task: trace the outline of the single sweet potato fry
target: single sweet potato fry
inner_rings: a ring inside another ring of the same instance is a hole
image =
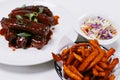
[[[63,57],[67,55],[68,54],[69,54],[70,49],[68,48],[66,49],[64,49],[60,55],[62,56],[60,57]]]
[[[73,53],[74,57],[81,62],[83,60],[81,56],[80,56],[74,52]]]
[[[72,50],[70,50],[70,53],[68,58],[66,62],[66,65],[68,65],[74,60],[74,56]]]
[[[80,62],[76,59],[73,63],[73,66],[78,67],[78,66]]]
[[[95,65],[95,68],[96,70],[101,72],[105,70],[104,69],[97,65]]]
[[[81,46],[81,52],[83,58],[85,54],[85,47],[83,46]]]
[[[82,80],[81,77],[80,77],[74,73],[65,65],[63,66],[64,68],[64,72],[71,78],[75,80]]]
[[[93,46],[97,48],[100,48],[100,46],[97,41],[93,40],[89,40],[89,43]]]
[[[100,72],[99,71],[98,76],[103,77],[106,75],[105,72]]]
[[[97,40],[89,40],[90,43],[93,47],[98,49],[100,53],[105,53],[105,51],[99,46],[101,45],[99,45]]]
[[[87,43],[79,43],[71,47],[73,48],[77,48],[82,46],[86,47],[84,46],[89,46],[91,44]]]
[[[119,63],[119,59],[118,58],[114,58],[111,64],[108,65],[108,69],[113,70],[114,67]]]
[[[103,62],[99,62],[98,64],[101,68],[106,69],[107,69],[108,66],[107,63]]]
[[[61,59],[61,57],[57,55],[52,52],[52,57],[53,57],[55,61],[60,61]]]
[[[103,57],[102,61],[106,62],[110,56],[114,54],[115,50],[116,49],[110,48],[109,50],[105,55],[105,57]]]
[[[83,75],[72,65],[68,65],[69,69],[74,73],[82,78],[83,78]]]

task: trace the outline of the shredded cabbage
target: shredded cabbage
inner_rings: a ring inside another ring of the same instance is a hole
[[[111,22],[110,21],[99,16],[98,16],[94,18],[89,18],[84,21],[84,24],[80,25],[82,26],[81,29],[88,37],[92,38],[96,39],[95,38],[103,40],[108,39],[110,39],[114,37],[115,35],[116,37],[117,32],[115,28]]]

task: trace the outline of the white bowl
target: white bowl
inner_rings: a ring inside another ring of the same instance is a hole
[[[75,26],[75,31],[82,36],[87,39],[97,39],[100,44],[103,45],[107,45],[112,43],[116,41],[120,36],[120,29],[118,24],[112,21],[114,20],[103,15],[95,14],[90,14],[88,15],[84,15],[79,18],[78,21]],[[99,16],[110,21],[114,26],[117,32],[117,35],[110,39],[100,40],[102,39],[92,38],[88,37],[80,28],[82,27],[82,24],[84,24],[84,21],[89,18],[93,18],[98,17]]]

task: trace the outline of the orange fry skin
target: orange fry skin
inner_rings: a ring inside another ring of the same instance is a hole
[[[97,65],[95,65],[95,69],[98,71],[102,71],[100,72],[104,71],[104,69]]]
[[[115,80],[115,75],[113,74],[111,74],[109,78],[109,80]]]
[[[81,46],[81,51],[83,58],[85,54],[85,47],[83,46]]]
[[[75,45],[71,47],[73,48],[77,48],[81,46],[85,46],[83,47],[91,45],[88,43],[77,43],[79,44],[75,44]]]
[[[53,57],[55,61],[60,61],[61,59],[61,57],[57,55],[52,52],[52,57]]]
[[[90,53],[90,49],[85,49],[85,55],[83,56],[88,57],[89,56],[91,52]]]
[[[70,49],[64,49],[60,55],[62,56],[60,57],[63,57],[67,55],[68,54],[69,54]]]
[[[119,63],[119,59],[118,58],[114,58],[111,64],[108,65],[108,70],[105,71],[106,74],[105,79],[107,79],[106,76],[109,76],[112,71],[117,64]]]
[[[106,69],[107,69],[108,66],[107,63],[103,62],[99,62],[98,64],[101,68]]]
[[[105,57],[103,57],[102,61],[105,62],[107,61],[110,56],[114,54],[115,50],[114,48],[110,48],[108,52],[106,53]]]
[[[80,56],[74,52],[73,53],[74,57],[81,62],[83,60],[81,56]]]
[[[112,69],[119,63],[119,59],[118,58],[114,58],[111,64],[108,65],[108,67],[110,70],[114,70]]]
[[[96,64],[103,58],[105,53],[102,51],[100,51],[99,56],[98,54],[95,58],[90,64],[87,69],[88,70],[94,66]]]
[[[103,77],[106,75],[105,72],[100,72],[99,71],[98,76]]]
[[[89,43],[93,46],[99,49],[100,47],[100,46],[96,40],[89,40]]]
[[[69,69],[74,73],[80,77],[83,78],[83,75],[72,65],[68,65]]]
[[[98,72],[95,67],[94,69],[93,67],[93,74],[96,76],[98,76]]]
[[[73,63],[73,66],[78,67],[78,66],[80,62],[77,60],[76,59]]]
[[[97,50],[95,50],[83,61],[84,62],[80,64],[78,68],[79,71],[84,71],[86,68],[90,63],[98,54]]]
[[[80,77],[74,73],[65,65],[63,66],[64,68],[64,72],[71,78],[75,80],[82,80],[81,77]]]
[[[66,62],[66,65],[72,64],[70,63],[74,60],[74,56],[72,50],[70,50],[70,54]]]

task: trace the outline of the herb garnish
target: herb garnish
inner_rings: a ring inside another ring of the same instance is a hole
[[[38,22],[38,19],[36,18],[34,18],[34,22]]]
[[[33,18],[38,16],[38,13],[37,12],[33,12],[33,13],[26,14],[24,15],[28,17],[31,22]]]
[[[24,18],[20,15],[16,15],[16,18],[19,20]]]
[[[23,25],[23,21],[21,20],[17,20],[17,22],[19,25]]]
[[[26,8],[26,4],[25,3],[22,7],[23,9]]]
[[[33,36],[31,34],[24,32],[17,34],[17,36],[24,37],[28,37]]]
[[[39,13],[43,13],[44,11],[44,7],[40,7],[39,9]]]
[[[8,15],[8,18],[11,18],[11,15]]]

